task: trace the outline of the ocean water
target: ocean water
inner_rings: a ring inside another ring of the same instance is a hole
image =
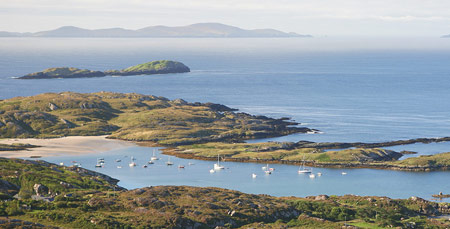
[[[87,92],[109,91],[120,92],[133,92],[163,96],[171,99],[182,98],[188,101],[210,102],[221,103],[248,113],[265,115],[276,118],[289,117],[305,126],[320,130],[323,134],[296,134],[288,136],[254,141],[294,141],[305,140],[323,142],[331,141],[350,142],[375,142],[424,137],[439,137],[450,136],[450,40],[425,38],[415,39],[342,39],[324,38],[302,39],[295,38],[253,39],[179,39],[32,38],[0,38],[0,100],[18,96],[28,96],[46,92],[60,92],[64,91]],[[279,165],[277,173],[247,189],[249,182],[260,182],[241,178],[240,174],[252,172],[237,162],[230,170],[220,174],[203,174],[207,169],[206,165],[194,176],[178,179],[181,174],[161,173],[155,178],[134,176],[129,173],[117,174],[116,170],[103,170],[110,175],[120,177],[124,186],[132,188],[142,185],[173,184],[208,185],[232,188],[249,192],[283,195],[336,194],[353,193],[407,197],[415,193],[427,198],[431,190],[435,192],[450,190],[450,172],[417,173],[363,169],[352,171],[353,178],[342,177],[339,173],[303,182],[315,182],[313,186],[301,186],[302,192],[298,192],[299,187],[289,188],[289,181],[295,168],[291,166]],[[52,67],[67,66],[96,70],[119,69],[156,59],[168,59],[181,61],[190,67],[192,72],[185,74],[93,78],[87,79],[19,80],[11,78]],[[408,149],[424,155],[450,151],[450,143],[439,143],[394,147],[398,151]],[[224,176],[214,182],[214,176]],[[125,151],[116,153],[127,155]]]

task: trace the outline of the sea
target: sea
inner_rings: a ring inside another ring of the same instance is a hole
[[[249,142],[274,141],[357,142],[377,142],[421,138],[446,137],[450,135],[450,39],[436,38],[374,38],[319,37],[315,38],[33,38],[0,38],[0,100],[20,96],[29,96],[47,92],[93,92],[106,91],[149,94],[175,99],[180,98],[192,102],[214,102],[238,109],[243,112],[277,118],[288,117],[304,126],[319,130],[321,134],[299,134],[267,139],[250,140]],[[268,165],[276,169],[272,175],[264,175],[261,164],[249,163],[223,162],[226,169],[213,173],[208,173],[214,162],[172,158],[175,166],[166,166],[167,156],[160,154],[160,148],[155,148],[162,160],[145,168],[140,167],[151,157],[152,148],[136,146],[92,155],[42,158],[52,162],[70,164],[72,160],[82,163],[83,167],[97,170],[121,180],[119,184],[129,189],[157,185],[175,185],[210,186],[233,189],[249,193],[268,194],[277,196],[342,195],[346,194],[387,196],[395,198],[407,198],[415,195],[429,200],[433,194],[450,192],[450,171],[412,172],[366,169],[335,169],[313,168],[314,173],[319,172],[323,175],[312,179],[307,176],[297,174],[297,167],[292,165]],[[51,67],[74,67],[95,70],[119,69],[145,62],[162,59],[181,61],[192,69],[190,73],[78,79],[19,80],[16,77]],[[398,151],[406,150],[418,152],[404,157],[427,155],[450,151],[450,142],[414,144],[386,148]],[[105,158],[105,167],[96,169],[94,165],[99,157]],[[131,156],[137,159],[138,166],[132,168],[128,166]],[[185,165],[185,169],[177,169],[179,163]],[[257,174],[257,178],[252,178],[251,173]],[[115,162],[119,157],[123,162]]]

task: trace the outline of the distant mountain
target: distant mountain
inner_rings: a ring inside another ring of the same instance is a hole
[[[450,38],[450,34],[446,35],[440,37],[442,38]]]
[[[131,30],[120,28],[115,28],[91,30],[70,26],[65,26],[54,30],[44,31],[33,33],[13,33],[0,31],[0,37],[194,37],[259,37],[313,37],[310,35],[301,35],[293,32],[287,33],[272,29],[261,29],[247,30],[236,27],[218,23],[199,23],[186,26],[171,27],[165,26],[151,26],[136,30]]]

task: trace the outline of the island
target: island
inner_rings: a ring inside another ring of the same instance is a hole
[[[180,62],[173,61],[167,60],[160,60],[156,61],[153,61],[138,65],[129,67],[122,70],[108,70],[104,72],[98,71],[94,71],[86,69],[81,69],[70,67],[63,67],[49,68],[44,70],[40,72],[31,73],[17,78],[20,79],[36,79],[75,78],[80,78],[103,77],[108,75],[117,76],[142,75],[160,74],[177,73],[181,73],[190,72],[190,68]]]
[[[100,173],[75,166],[62,166],[42,161],[0,158],[0,227],[5,228],[46,228],[139,228],[143,227],[158,228],[285,228],[289,227],[300,228],[328,228],[355,227],[368,228],[389,227],[412,228],[449,228],[450,222],[438,216],[450,214],[450,204],[442,202],[438,203],[425,200],[414,196],[407,199],[393,199],[386,197],[349,195],[341,196],[333,196],[321,195],[305,197],[275,197],[267,195],[248,194],[233,190],[218,188],[207,188],[184,186],[156,186],[127,190],[117,184],[119,180]]]
[[[402,160],[397,160],[405,154],[409,154],[412,152],[398,152],[369,146],[386,145],[390,145],[394,142],[365,144],[359,143],[366,146],[353,148],[352,143],[311,143],[304,145],[304,141],[299,143],[287,142],[243,143],[210,142],[210,143],[186,145],[163,149],[165,154],[172,155],[183,158],[190,158],[204,160],[217,160],[217,153],[226,161],[269,163],[278,163],[287,164],[304,165],[316,167],[341,168],[368,168],[413,171],[437,171],[439,170],[450,171],[450,152],[439,153],[434,155],[424,155],[417,157],[412,157]],[[335,150],[329,150],[336,145],[344,145],[348,146]],[[330,147],[323,147],[326,145]]]

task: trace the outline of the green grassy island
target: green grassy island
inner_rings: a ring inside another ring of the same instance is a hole
[[[402,160],[397,160],[403,156],[403,154],[395,151],[378,148],[353,148],[338,150],[331,150],[325,151],[322,147],[315,148],[310,146],[307,148],[302,147],[295,143],[289,142],[246,143],[234,143],[212,142],[211,143],[187,145],[164,149],[165,154],[173,155],[183,158],[189,158],[207,160],[215,160],[218,153],[227,161],[292,164],[300,164],[304,163],[309,166],[320,167],[359,168],[373,168],[399,170],[416,171],[450,170],[450,152],[426,156],[413,157]]]
[[[44,71],[28,74],[17,79],[41,79],[64,78],[82,78],[99,77],[103,77],[109,75],[117,76],[140,75],[160,74],[175,73],[179,73],[190,72],[190,70],[187,66],[182,63],[174,61],[166,60],[159,60],[145,63],[134,66],[121,70],[109,70],[104,72],[98,71],[93,71],[85,69],[81,69],[70,67],[63,67],[49,68]]]
[[[0,158],[0,227],[9,228],[26,227],[103,228],[211,228],[217,227],[228,228],[339,228],[345,225],[350,225],[366,228],[398,227],[407,228],[448,228],[450,224],[448,220],[431,218],[450,213],[450,204],[432,202],[416,197],[405,199],[393,199],[382,197],[348,195],[344,196],[330,196],[322,195],[303,198],[295,197],[274,197],[266,195],[256,195],[218,188],[203,188],[183,186],[162,186],[148,187],[132,190],[127,190],[117,185],[118,180],[102,174],[81,168],[60,166],[42,161],[32,161]]]

